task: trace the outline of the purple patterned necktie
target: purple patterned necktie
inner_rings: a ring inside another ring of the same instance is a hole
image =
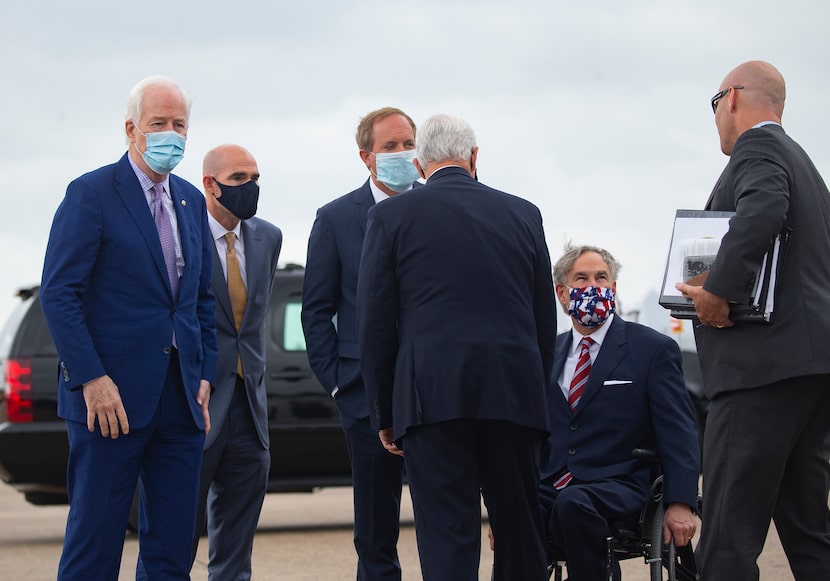
[[[155,225],[157,229],[166,265],[167,272],[172,291],[173,297],[176,298],[179,284],[179,280],[176,263],[175,244],[174,235],[168,214],[163,203],[163,188],[162,184],[154,184],[153,189],[154,196],[153,201],[153,214]]]

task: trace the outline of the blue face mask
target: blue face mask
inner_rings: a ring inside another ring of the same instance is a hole
[[[156,173],[162,175],[168,174],[176,167],[183,157],[185,148],[186,138],[180,134],[172,130],[157,132],[143,133],[136,125],[136,129],[146,137],[146,148],[142,156],[147,165]]]
[[[376,179],[395,192],[401,192],[408,189],[420,176],[417,170],[412,162],[416,154],[415,149],[391,153],[375,153],[376,159]]]

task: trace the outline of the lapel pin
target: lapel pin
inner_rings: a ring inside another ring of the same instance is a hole
[[[181,202],[182,207],[186,207],[187,203],[186,200],[182,199]]]

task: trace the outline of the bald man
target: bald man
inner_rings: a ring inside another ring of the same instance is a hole
[[[700,323],[695,332],[706,394],[712,401],[706,427],[703,458],[704,510],[701,535],[702,579],[708,581],[757,580],[760,574],[756,563],[773,518],[796,581],[830,580],[830,512],[827,504],[830,487],[830,249],[830,192],[806,153],[784,131],[781,125],[785,96],[785,80],[771,64],[753,60],[736,67],[724,79],[711,101],[722,151],[730,158],[706,205],[706,210],[735,212],[709,275],[702,288],[680,283],[676,287],[693,300]],[[789,243],[781,260],[773,321],[769,324],[731,321],[729,317],[729,302],[748,303],[756,272],[773,238],[782,231],[789,232]]]
[[[268,222],[255,217],[259,194],[257,163],[249,151],[236,145],[222,145],[207,152],[203,165],[203,180],[209,225],[214,242],[211,289],[216,297],[215,313],[219,354],[216,385],[208,407],[213,428],[206,439],[202,465],[197,527],[193,539],[193,558],[207,517],[209,549],[208,579],[220,581],[250,579],[253,538],[265,493],[270,465],[269,439],[265,381],[265,317],[282,242],[281,230]]]

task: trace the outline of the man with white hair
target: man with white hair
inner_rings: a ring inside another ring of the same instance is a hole
[[[70,449],[67,479],[70,507],[58,580],[117,580],[128,517],[136,485],[140,482],[139,553],[136,579],[189,580],[191,546],[203,444],[210,427],[208,404],[217,364],[213,295],[209,292],[212,244],[204,198],[194,186],[170,173],[183,156],[191,101],[177,84],[164,77],[151,77],[139,82],[129,95],[125,128],[129,151],[117,162],[83,175],[70,183],[54,218],[45,259],[39,298],[60,359],[58,413],[66,422]]]
[[[361,368],[368,393],[371,419],[387,451],[403,456],[413,504],[422,574],[425,580],[472,581],[478,579],[481,532],[481,494],[500,541],[496,544],[495,567],[500,578],[539,580],[547,578],[538,492],[540,446],[548,430],[545,388],[551,371],[556,330],[556,317],[550,261],[538,208],[524,200],[488,187],[474,180],[478,149],[472,129],[462,120],[444,115],[432,117],[418,130],[415,165],[427,184],[370,209],[359,275],[357,305]]]

